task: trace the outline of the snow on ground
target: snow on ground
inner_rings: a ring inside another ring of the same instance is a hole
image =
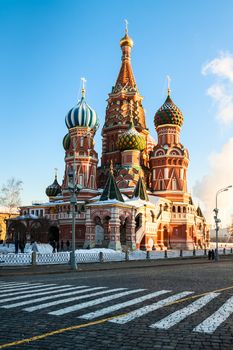
[[[76,249],[75,252],[76,253],[86,254],[97,253],[97,254],[101,252],[106,253],[110,253],[112,254],[119,253],[119,251],[116,251],[112,249],[104,248],[93,248],[89,249]]]
[[[53,249],[51,245],[49,244],[47,244],[37,243],[36,242],[32,244],[28,243],[26,243],[24,251],[24,253],[30,253],[33,251],[35,251],[42,254],[47,253],[52,253]],[[7,244],[7,243],[5,244],[0,244],[0,253],[5,253],[3,254],[11,253],[15,253],[15,245],[11,243],[12,244]],[[20,250],[19,248],[19,252],[20,254]]]

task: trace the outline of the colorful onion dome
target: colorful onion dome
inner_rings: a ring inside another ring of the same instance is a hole
[[[70,148],[70,141],[71,143],[70,134],[68,133],[64,136],[63,141],[63,146],[66,151]]]
[[[97,129],[99,125],[97,114],[94,109],[93,109],[86,103],[85,96],[85,90],[83,87],[82,91],[82,95],[81,99],[76,106],[71,109],[68,113],[65,119],[66,125],[68,129],[76,127],[88,127],[93,129]]]
[[[154,122],[155,126],[156,127],[160,125],[169,124],[177,125],[181,127],[183,123],[184,119],[183,115],[181,111],[174,103],[170,97],[170,91],[168,88],[168,95],[166,100],[156,113],[154,118]]]
[[[60,194],[61,194],[62,190],[61,192],[61,187],[58,182],[57,179],[57,175],[55,175],[55,178],[53,183],[47,187],[45,192],[48,197],[54,197]]]
[[[117,145],[119,149],[119,150],[123,151],[124,150],[137,150],[141,151],[145,149],[146,147],[146,140],[145,136],[141,134],[135,129],[134,124],[132,118],[131,119],[130,125],[128,130],[120,135],[119,134]]]

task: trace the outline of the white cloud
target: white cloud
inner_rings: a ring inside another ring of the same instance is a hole
[[[206,64],[202,69],[202,75],[213,75],[217,81],[217,82],[210,86],[206,93],[212,98],[217,108],[216,117],[222,122],[227,125],[233,122],[233,56],[231,53],[221,52],[219,57],[214,59]]]
[[[221,52],[219,57],[214,59],[206,64],[202,69],[202,74],[204,75],[211,74],[219,76],[220,78],[224,78],[231,81],[233,84],[233,56],[231,53],[225,52]]]
[[[233,185],[233,137],[225,144],[224,144],[220,152],[212,154],[209,159],[209,174],[203,177],[194,187],[194,195],[198,197],[205,205],[204,211],[206,218],[209,223],[213,223],[213,210],[215,206],[215,202],[216,192],[220,189],[225,187],[229,185]],[[231,222],[231,217],[233,213],[233,189],[228,189],[230,191],[219,194],[218,198],[219,216],[222,221],[222,225],[223,227],[227,225]]]

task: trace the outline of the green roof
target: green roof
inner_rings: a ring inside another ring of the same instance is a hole
[[[110,170],[107,182],[106,183],[105,187],[102,194],[100,198],[100,201],[104,201],[111,200],[115,199],[121,202],[124,202],[124,200],[114,178],[112,170]]]
[[[140,176],[139,179],[135,188],[134,192],[133,197],[143,199],[141,200],[149,201],[148,195],[146,189],[146,187],[144,181]]]

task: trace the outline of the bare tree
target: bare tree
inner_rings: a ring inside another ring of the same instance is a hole
[[[20,197],[22,189],[22,181],[18,180],[13,177],[9,179],[8,179],[6,184],[3,185],[0,191],[0,204],[4,206],[8,209],[9,216],[11,216],[12,212],[16,209],[18,208],[21,203],[21,199]]]

